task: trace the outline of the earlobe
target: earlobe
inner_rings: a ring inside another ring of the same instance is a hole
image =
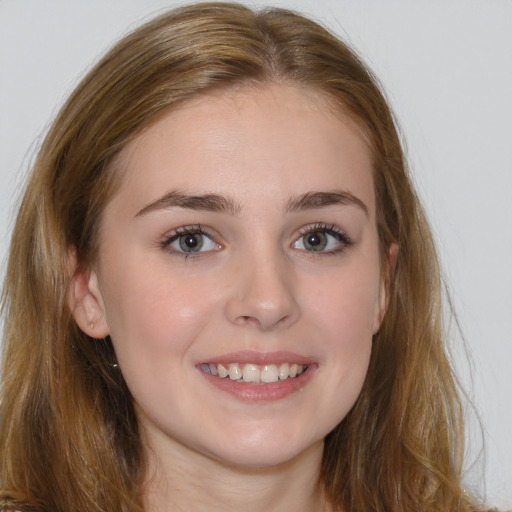
[[[76,251],[72,250],[69,255],[69,259],[70,273],[71,277],[68,292],[68,304],[72,314],[77,324],[84,333],[93,338],[105,338],[109,333],[104,304],[99,285],[97,273],[92,268],[80,269],[77,262]]]
[[[389,285],[394,275],[399,249],[397,244],[391,243],[387,253],[387,257],[383,263],[386,267],[381,274],[381,278],[374,320],[373,331],[374,336],[378,332],[381,326],[388,308],[389,302]]]

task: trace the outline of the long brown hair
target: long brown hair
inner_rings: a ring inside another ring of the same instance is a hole
[[[395,122],[375,79],[350,48],[314,22],[287,10],[271,9],[255,12],[238,4],[208,3],[179,8],[154,19],[120,41],[83,80],[62,109],[44,141],[29,180],[14,229],[3,297],[5,328],[0,415],[0,500],[9,509],[61,512],[123,511],[142,510],[144,457],[130,394],[120,373],[112,368],[115,357],[110,340],[92,340],[77,328],[67,305],[69,250],[75,251],[80,265],[87,266],[96,258],[99,220],[121,177],[112,160],[129,141],[174,106],[204,91],[248,84],[287,83],[317,91],[357,123],[372,149],[378,226],[383,259],[392,242],[400,247],[394,275],[385,275],[390,297],[387,315],[374,341],[369,371],[361,395],[350,413],[326,439],[321,479],[333,508],[348,511],[464,511],[472,509],[461,488],[463,429],[455,381],[443,344],[439,269],[431,235],[423,212],[410,183]]]

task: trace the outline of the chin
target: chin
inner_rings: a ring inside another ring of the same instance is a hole
[[[247,470],[271,468],[291,464],[305,456],[316,454],[320,460],[323,453],[324,439],[307,442],[295,443],[285,435],[278,438],[274,435],[270,436],[256,434],[251,437],[245,437],[237,442],[233,442],[234,438],[221,450],[221,446],[217,445],[214,450],[209,450],[204,452],[212,458],[228,466],[242,468]]]

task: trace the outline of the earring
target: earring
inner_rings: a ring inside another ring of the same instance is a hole
[[[94,329],[95,325],[95,323],[91,321],[90,323],[89,321],[89,325],[90,329]]]

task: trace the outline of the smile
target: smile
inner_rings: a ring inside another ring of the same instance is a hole
[[[204,372],[222,379],[229,379],[238,383],[257,384],[269,384],[296,378],[300,376],[307,370],[308,366],[300,364],[294,363],[268,364],[260,365],[252,363],[242,364],[236,363],[214,364],[201,364],[200,369]]]

